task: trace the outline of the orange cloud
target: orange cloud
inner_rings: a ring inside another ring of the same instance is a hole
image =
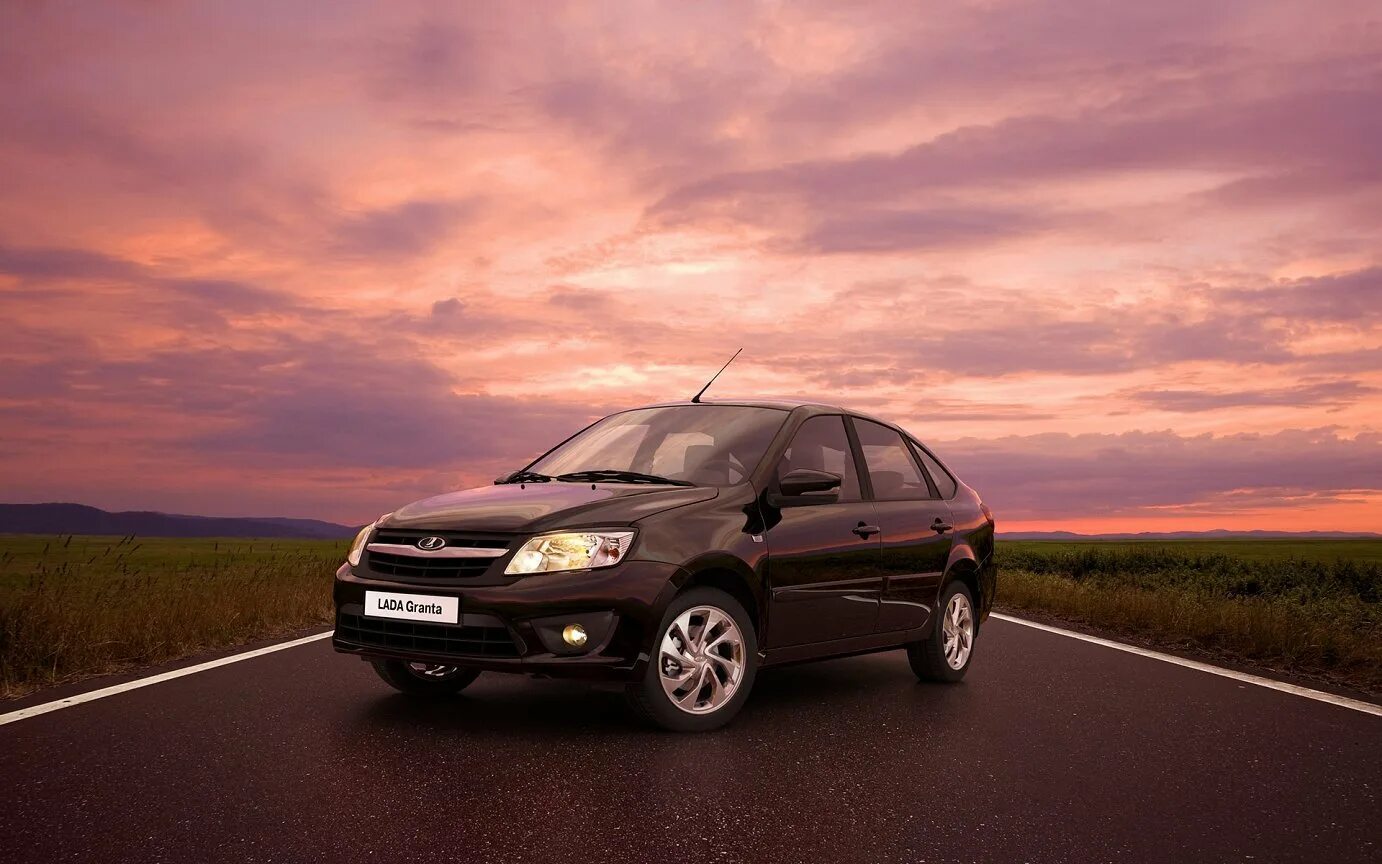
[[[739,345],[747,352],[716,388],[720,393],[820,395],[899,420],[952,459],[1015,526],[1376,528],[1382,376],[1382,125],[1375,110],[1382,19],[1374,3],[1172,3],[1155,8],[998,3],[933,9],[923,20],[908,6],[483,7],[460,14],[405,4],[304,15],[305,7],[73,11],[39,5],[7,10],[0,82],[0,287],[4,498],[213,513],[275,513],[360,521],[413,497],[494,477],[605,410],[688,395]]]

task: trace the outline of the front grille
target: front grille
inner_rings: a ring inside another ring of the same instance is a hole
[[[508,630],[493,619],[498,626],[458,626],[373,618],[342,612],[337,616],[336,637],[348,643],[366,646],[442,655],[510,658],[519,657],[519,651]]]
[[[445,539],[447,547],[507,549],[511,538],[501,535],[488,535],[469,532],[432,531],[413,529],[398,529],[382,528],[377,530],[370,542],[413,545],[421,538],[433,536],[439,536]]]
[[[446,579],[482,576],[496,559],[488,558],[469,559],[465,558],[434,558],[400,555],[371,551],[367,552],[367,567],[375,574],[406,578],[431,579]]]
[[[486,573],[496,558],[457,558],[404,555],[369,550],[366,556],[366,565],[371,572],[404,580],[442,580],[478,577]],[[439,536],[445,539],[447,548],[473,548],[507,550],[512,540],[511,536],[468,532],[380,528],[369,542],[413,546],[424,537]]]

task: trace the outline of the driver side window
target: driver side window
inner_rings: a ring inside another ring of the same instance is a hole
[[[862,500],[855,463],[841,415],[813,417],[805,422],[797,431],[777,467],[778,479],[795,469],[807,468],[837,474],[842,477],[838,501],[843,502]]]

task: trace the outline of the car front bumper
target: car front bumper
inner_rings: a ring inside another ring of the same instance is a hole
[[[356,572],[347,564],[337,570],[334,589],[337,626],[331,643],[337,651],[372,659],[396,659],[547,676],[625,681],[637,680],[644,672],[657,627],[684,574],[676,565],[642,561],[627,561],[617,566],[593,571],[536,574],[499,585],[428,584],[394,581]],[[364,615],[366,590],[459,598],[460,620],[453,626]],[[561,642],[560,632],[569,623],[580,623],[590,638],[578,649]]]

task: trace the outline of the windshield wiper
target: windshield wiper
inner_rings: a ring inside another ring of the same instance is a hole
[[[611,469],[600,469],[571,472],[557,475],[556,480],[566,482],[613,482],[655,484],[679,486],[696,486],[688,481],[668,478],[656,475],[637,472]]]
[[[520,483],[529,483],[548,482],[554,478],[547,475],[527,470],[518,470],[502,476],[493,481],[497,485]]]

